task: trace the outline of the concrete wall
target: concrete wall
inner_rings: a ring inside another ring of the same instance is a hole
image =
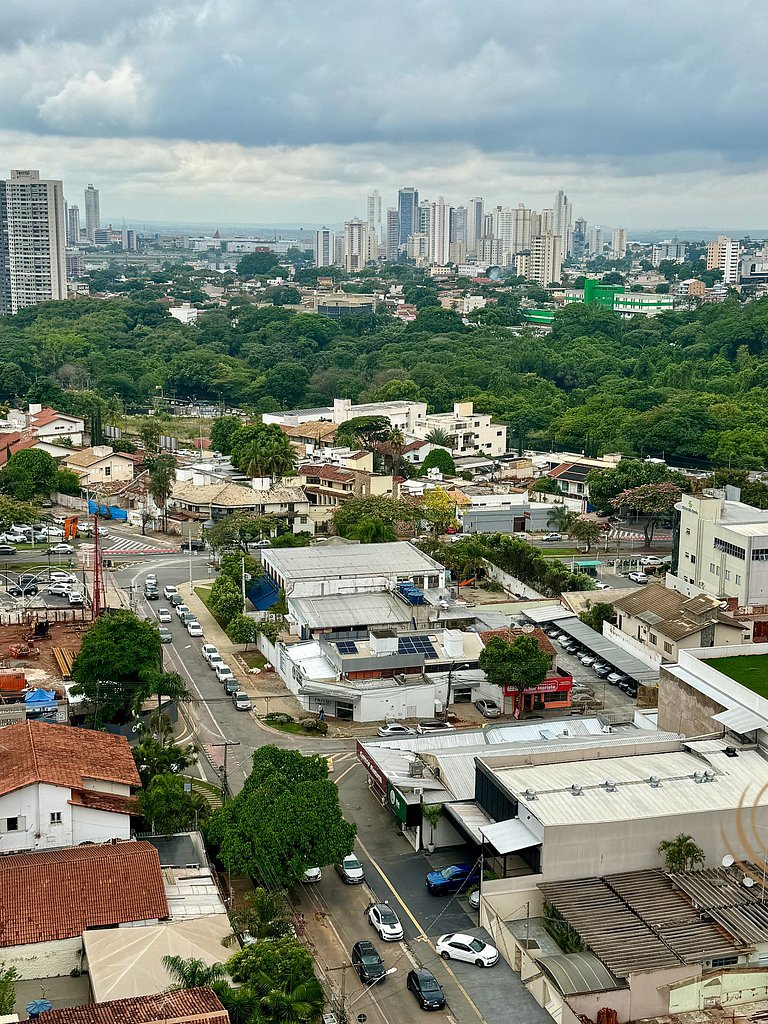
[[[7,947],[2,950],[2,958],[6,968],[15,966],[22,980],[28,980],[69,975],[73,970],[81,968],[83,948],[82,937],[77,937],[42,943],[29,944]]]
[[[701,1011],[712,1005],[734,1006],[755,1001],[768,999],[768,971],[764,968],[744,970],[739,968],[708,973],[688,981],[679,982],[670,986],[668,999],[669,1013],[674,1014]]]
[[[684,733],[688,736],[697,736],[724,732],[721,723],[713,721],[713,716],[724,710],[724,705],[706,695],[672,675],[662,666],[659,676],[658,717],[658,726],[660,730]]]
[[[582,1015],[587,1016],[590,1020],[595,1021],[600,1009],[609,1008],[616,1011],[619,1023],[638,1019],[633,1012],[630,988],[623,988],[610,991],[589,993],[568,996],[565,1002],[577,1019]],[[563,1022],[567,1019],[564,1013]]]
[[[35,784],[0,797],[0,853],[72,847],[86,841],[100,843],[115,838],[130,839],[130,816],[70,804],[70,792],[68,788],[44,784]],[[20,817],[24,819],[22,828],[12,832],[5,831],[5,821],[10,817]],[[128,787],[115,784],[104,784],[104,790],[129,795]],[[51,823],[51,814],[61,814],[61,823]]]
[[[501,584],[508,592],[518,594],[526,599],[535,600],[546,600],[545,595],[538,592],[518,579],[512,576],[490,562],[485,563],[487,572],[490,578]]]
[[[480,912],[480,924],[493,934],[499,935],[501,922],[524,919],[529,913],[531,917],[538,917],[543,914],[544,900],[538,884],[544,881],[544,876],[540,874],[525,875],[483,882]]]
[[[87,841],[97,843],[106,842],[113,838],[124,840],[130,839],[130,815],[116,813],[74,805],[72,809],[72,845],[77,845]]]

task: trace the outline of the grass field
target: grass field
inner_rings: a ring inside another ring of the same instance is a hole
[[[712,659],[703,659],[704,664],[708,665],[763,697],[768,698],[768,655],[746,655]]]

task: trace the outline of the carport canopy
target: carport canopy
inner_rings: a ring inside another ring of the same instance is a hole
[[[653,668],[631,654],[581,621],[576,615],[561,608],[542,608],[526,610],[526,616],[539,624],[553,624],[597,657],[601,661],[611,666],[617,671],[623,673],[640,685],[654,685],[658,682],[659,668]]]
[[[478,829],[483,837],[495,850],[501,856],[524,849],[542,845],[541,841],[517,818],[482,826]]]

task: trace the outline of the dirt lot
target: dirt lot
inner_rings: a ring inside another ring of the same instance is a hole
[[[75,654],[79,651],[83,634],[76,628],[74,623],[59,623],[50,625],[48,638],[31,641],[26,641],[38,653],[28,657],[16,658],[9,653],[9,646],[25,642],[23,637],[31,635],[33,627],[25,626],[0,626],[0,666],[6,668],[24,668],[29,683],[63,691],[62,676],[52,652],[53,647],[65,648]]]

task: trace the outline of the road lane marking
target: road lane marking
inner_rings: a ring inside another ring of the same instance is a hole
[[[334,780],[337,785],[354,769],[359,766],[359,762],[350,765],[338,778]]]

